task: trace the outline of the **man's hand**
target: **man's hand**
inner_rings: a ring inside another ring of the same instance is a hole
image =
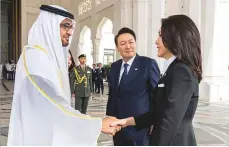
[[[121,119],[114,122],[110,125],[112,127],[117,126],[121,126],[123,128],[128,126],[132,126],[135,125],[135,121],[133,117],[128,117],[130,118]]]
[[[109,117],[104,118],[102,122],[102,132],[106,134],[108,134],[114,136],[116,132],[120,131],[121,130],[121,126],[115,125],[111,126],[111,125],[114,121],[118,121],[118,119],[114,117],[109,116]]]

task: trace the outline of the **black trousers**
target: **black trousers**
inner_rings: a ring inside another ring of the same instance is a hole
[[[97,81],[96,79],[98,89],[98,93],[100,93],[100,89],[102,91],[102,95],[104,90],[103,79],[98,79]]]
[[[88,105],[89,97],[76,97],[75,100],[75,109],[80,111],[82,114],[86,114]]]
[[[95,78],[92,78],[92,91],[95,92],[96,92],[97,88],[96,82]]]

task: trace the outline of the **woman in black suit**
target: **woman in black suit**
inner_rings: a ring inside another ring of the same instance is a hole
[[[199,95],[199,83],[202,78],[202,68],[200,36],[198,29],[192,20],[188,17],[184,15],[176,15],[163,19],[162,18],[162,23],[156,43],[158,50],[158,56],[166,59],[168,68],[160,80],[154,94],[154,108],[153,112],[149,112],[137,117],[132,117],[120,120],[113,123],[112,126],[119,125],[123,127],[135,125],[137,130],[138,129],[146,128],[153,124],[153,129],[151,135],[151,145],[176,146],[178,145],[187,146],[197,145],[192,122],[197,107]]]

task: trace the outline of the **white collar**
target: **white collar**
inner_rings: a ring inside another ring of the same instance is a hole
[[[176,58],[174,55],[173,56],[166,60],[165,65],[164,72],[166,72],[166,71],[170,65]]]
[[[129,66],[129,68],[132,64],[136,56],[137,55],[133,56],[128,62],[126,62],[122,59],[122,66],[120,67],[123,67],[125,63],[127,63]]]

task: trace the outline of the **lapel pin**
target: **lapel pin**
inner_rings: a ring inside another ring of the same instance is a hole
[[[135,70],[138,70],[138,68],[135,68]]]

